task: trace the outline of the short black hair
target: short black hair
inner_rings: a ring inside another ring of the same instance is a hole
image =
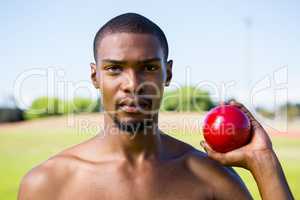
[[[124,32],[127,33],[142,33],[151,34],[155,36],[159,41],[161,45],[164,55],[164,59],[167,60],[168,56],[168,43],[166,37],[164,33],[160,28],[160,27],[150,20],[143,16],[139,14],[135,13],[126,13],[115,17],[110,20],[99,29],[95,36],[93,46],[94,58],[97,63],[97,50],[99,45],[101,41],[107,34],[120,33]]]

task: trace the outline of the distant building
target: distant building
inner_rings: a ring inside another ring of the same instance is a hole
[[[20,121],[24,120],[23,115],[23,111],[21,109],[15,108],[0,108],[0,123],[9,122],[13,122]]]
[[[0,123],[9,122],[13,122],[20,121],[24,120],[24,111],[17,107],[16,101],[13,95],[6,94],[0,93]]]

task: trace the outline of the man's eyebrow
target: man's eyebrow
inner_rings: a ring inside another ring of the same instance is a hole
[[[142,64],[147,63],[155,62],[159,62],[162,60],[159,58],[149,58],[151,59],[147,59],[139,61],[137,62]]]
[[[126,61],[119,60],[107,59],[103,59],[102,62],[107,63],[120,64],[120,65],[125,64],[128,62]]]
[[[121,60],[107,59],[103,59],[102,62],[105,63],[110,63],[115,64],[124,65],[128,63],[128,61]],[[137,61],[138,64],[142,64],[154,62],[159,62],[162,60],[159,58],[151,58],[149,59],[148,59]]]

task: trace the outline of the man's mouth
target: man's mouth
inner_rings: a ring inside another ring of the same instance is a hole
[[[119,104],[119,108],[123,111],[127,113],[131,113],[136,114],[142,113],[144,111],[148,111],[151,106],[151,102],[150,100],[142,99],[136,99],[138,100],[133,99],[125,98],[127,99],[123,99]]]
[[[120,107],[122,111],[129,113],[140,113],[140,109],[136,106],[132,106],[124,105]]]

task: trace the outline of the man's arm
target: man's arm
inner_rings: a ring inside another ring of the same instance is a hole
[[[276,155],[273,151],[264,151],[262,152],[254,152],[251,158],[252,161],[249,169],[254,177],[256,181],[261,195],[263,199],[282,199],[280,200],[289,199],[293,199],[293,197],[280,164]]]
[[[241,110],[248,116],[251,122],[252,138],[249,144],[240,148],[227,153],[219,153],[210,148],[207,143],[203,142],[201,144],[208,154],[208,156],[218,161],[224,165],[242,167],[249,170],[254,177],[257,183],[261,196],[263,200],[285,200],[289,200],[294,198],[290,190],[279,161],[276,155],[273,150],[271,141],[266,132],[256,119],[252,115],[242,104],[232,101],[231,104],[238,107]]]

